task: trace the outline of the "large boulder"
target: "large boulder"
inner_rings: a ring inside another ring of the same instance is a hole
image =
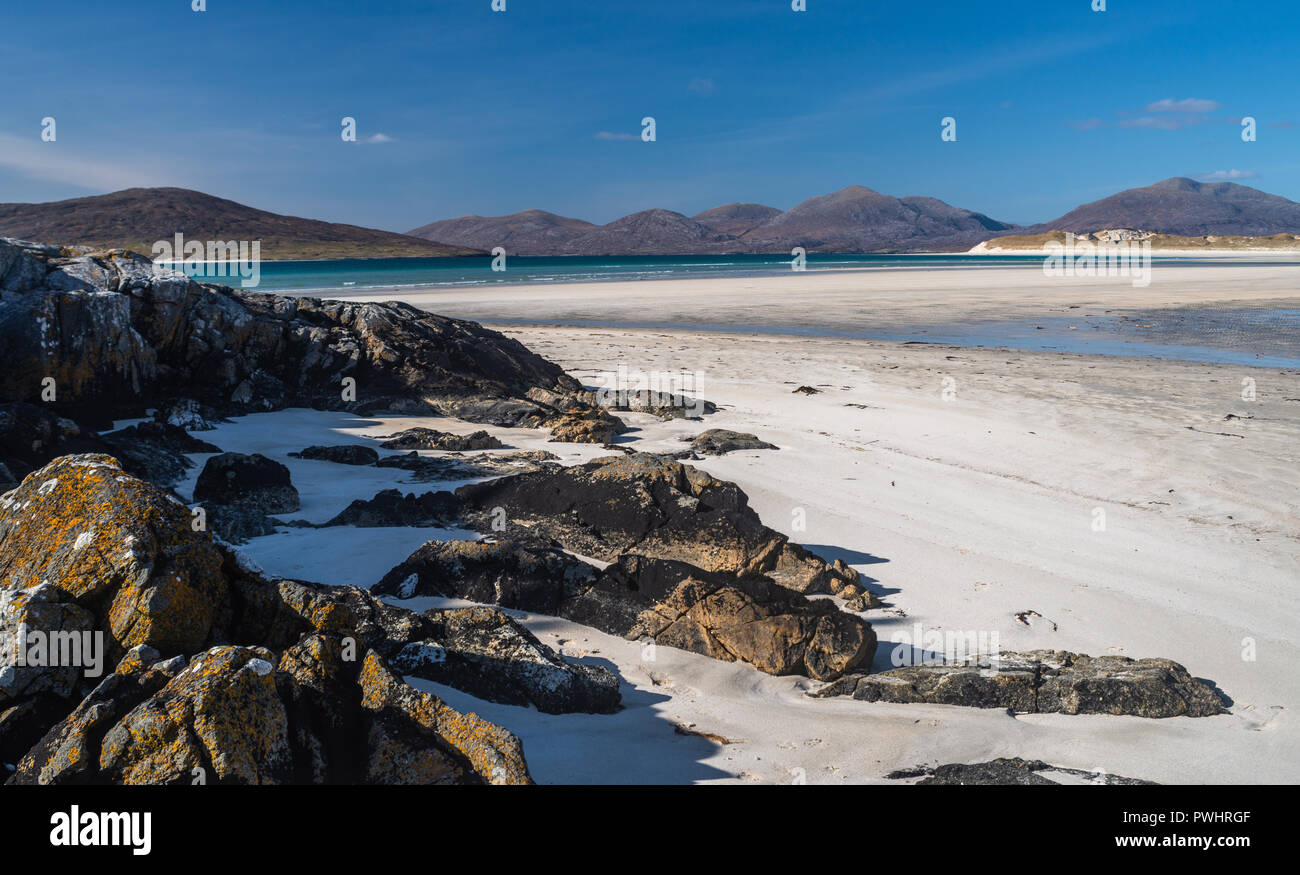
[[[846,696],[868,702],[947,704],[984,708],[1001,708],[1030,713],[1099,714],[1128,715],[1153,718],[1211,716],[1227,712],[1221,696],[1207,684],[1191,676],[1184,666],[1167,659],[1150,658],[1137,660],[1119,656],[1094,657],[1062,651],[1033,651],[1026,653],[1003,653],[994,658],[977,658],[964,663],[910,666],[873,674],[850,674],[808,694],[817,697]]]
[[[193,497],[198,503],[237,506],[270,514],[290,513],[298,510],[300,506],[299,492],[292,484],[288,467],[260,454],[222,453],[208,459],[196,482]]]
[[[831,565],[763,524],[738,485],[716,479],[699,469],[657,456],[634,454],[603,458],[570,467],[555,467],[459,488],[455,495],[464,504],[467,523],[480,531],[500,533],[502,537],[548,538],[579,554],[611,562],[625,553],[684,562],[706,571],[743,576],[766,576],[781,585],[802,593],[833,593],[848,598],[863,594],[858,573],[839,561]]]
[[[729,661],[743,661],[771,674],[802,674],[826,681],[872,659],[877,641],[869,623],[826,600],[811,600],[760,575],[744,577],[704,570],[686,563],[627,554],[603,570],[553,547],[516,541],[486,542],[428,542],[373,587],[375,593],[404,598],[432,595],[467,599],[526,611],[556,615],[628,638],[650,637],[663,644]]]
[[[324,461],[355,466],[365,466],[374,465],[379,459],[379,454],[374,448],[363,445],[317,446],[308,447],[297,453],[290,453],[290,457]]]
[[[96,628],[106,631],[118,652],[146,644],[168,653],[192,652],[207,638],[226,589],[221,556],[207,533],[194,531],[190,509],[154,485],[126,474],[115,458],[93,455],[62,456],[31,475],[16,489],[0,497],[0,584],[6,591],[25,590],[47,583],[69,600],[96,614]]]
[[[702,455],[722,455],[729,452],[747,450],[774,450],[779,448],[774,445],[760,440],[754,435],[722,429],[709,429],[689,440],[693,450]]]
[[[1057,766],[1038,760],[1027,760],[1016,758],[1001,758],[979,763],[961,763],[922,767],[894,772],[885,777],[895,780],[920,777],[919,785],[955,786],[960,785],[988,786],[993,785],[1048,786],[1069,783],[1076,784],[1082,781],[1094,785],[1153,785],[1155,782],[1115,775],[1100,770],[1090,771]]]
[[[467,435],[458,435],[421,427],[415,427],[389,436],[380,444],[382,448],[396,450],[436,450],[457,451],[499,449],[503,447],[502,443],[483,429]]]

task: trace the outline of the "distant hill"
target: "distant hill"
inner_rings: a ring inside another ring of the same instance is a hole
[[[563,251],[571,241],[599,227],[591,223],[534,209],[500,217],[487,217],[472,215],[435,222],[407,232],[411,236],[488,251],[502,245],[511,255],[547,255]]]
[[[1147,187],[1131,189],[1079,207],[1056,219],[1023,229],[1024,233],[1038,233],[1053,230],[1081,233],[1120,228],[1140,229],[1165,234],[1194,237],[1207,236],[1262,236],[1300,233],[1300,204],[1250,187],[1228,182],[1204,183],[1176,176]]]
[[[782,211],[776,208],[752,203],[732,203],[706,210],[692,217],[697,222],[715,231],[731,236],[738,237],[761,224],[779,215]]]
[[[662,209],[645,210],[600,226],[536,210],[495,218],[470,216],[436,222],[408,233],[486,250],[500,245],[517,255],[563,255],[788,253],[797,245],[811,252],[862,253],[904,251],[962,251],[995,233],[1016,227],[929,197],[895,198],[858,185],[827,195],[810,199],[787,211],[753,203],[733,203],[707,210],[692,217]]]
[[[1016,226],[994,220],[982,214],[955,207],[931,197],[894,198],[861,186],[851,186],[830,194],[809,199],[747,231],[742,238],[755,251],[786,251],[790,246],[799,245],[811,252],[864,253],[886,251],[965,249],[994,232],[1009,230]]]
[[[440,257],[482,254],[472,249],[379,230],[275,214],[195,191],[176,188],[135,188],[104,195],[38,204],[0,204],[0,236],[57,244],[129,249],[150,255],[155,241],[172,240],[177,232],[192,240],[259,240],[262,259],[322,259],[356,257]]]

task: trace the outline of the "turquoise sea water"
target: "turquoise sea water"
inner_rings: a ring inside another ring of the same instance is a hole
[[[727,255],[723,256],[697,256],[541,257],[507,256],[504,271],[493,271],[491,256],[455,258],[344,259],[323,261],[262,262],[259,290],[274,292],[309,292],[352,291],[395,286],[459,287],[485,285],[675,279],[699,276],[784,274],[792,271],[789,255]],[[1041,263],[1039,256],[895,255],[811,255],[806,258],[808,271],[859,269],[866,267],[895,268],[961,264],[990,266]]]
[[[343,259],[322,261],[262,262],[259,291],[303,293],[359,292],[371,288],[416,286],[445,287],[547,283],[679,279],[703,276],[755,276],[791,273],[791,258],[787,255],[723,255],[717,256],[507,257],[505,271],[492,270],[492,257],[436,258]],[[937,266],[994,267],[1042,265],[1041,255],[1001,256],[956,254],[882,255],[809,255],[805,268],[810,272],[871,269],[890,270]],[[1233,263],[1194,258],[1196,264],[1226,264]],[[213,276],[213,281],[230,283],[229,279]],[[1185,261],[1156,258],[1153,262]]]

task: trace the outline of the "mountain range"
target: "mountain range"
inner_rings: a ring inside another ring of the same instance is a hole
[[[1203,183],[1179,176],[1142,188],[1131,189],[1078,208],[1052,221],[1021,227],[929,197],[892,197],[858,185],[806,200],[786,211],[755,203],[730,203],[690,216],[658,208],[639,212],[602,226],[537,210],[499,217],[467,216],[435,222],[410,231],[410,235],[483,250],[499,246],[517,255],[568,255],[786,253],[798,245],[810,252],[849,253],[928,251],[963,251],[980,242],[1010,234],[1035,234],[1057,229],[1082,233],[1115,228],[1129,228],[1181,236],[1227,235],[1258,236],[1300,233],[1300,204],[1236,183]]]
[[[810,252],[856,253],[926,249],[965,249],[996,233],[1017,227],[928,197],[892,197],[861,186],[852,186],[827,195],[811,198],[786,211],[754,203],[730,203],[690,216],[663,209],[641,211],[601,226],[536,210],[495,218],[472,215],[437,222],[409,231],[410,235],[457,245],[490,249],[498,245],[516,255],[565,255],[787,253],[796,245]]]
[[[131,189],[110,194],[42,204],[0,204],[0,235],[53,243],[127,248],[150,253],[153,241],[171,239],[178,231],[193,239],[261,240],[264,259],[473,255],[502,246],[510,255],[611,255],[789,253],[796,245],[816,253],[964,251],[983,241],[1007,235],[1032,235],[1055,230],[1081,233],[1120,228],[1194,237],[1209,235],[1260,236],[1300,233],[1300,203],[1233,182],[1205,183],[1178,177],[1085,204],[1051,221],[1025,226],[1012,224],[929,197],[892,197],[858,185],[808,199],[787,210],[754,203],[730,203],[689,216],[665,209],[644,210],[602,225],[535,209],[500,217],[466,216],[433,222],[403,234],[275,214],[195,191],[173,188]]]

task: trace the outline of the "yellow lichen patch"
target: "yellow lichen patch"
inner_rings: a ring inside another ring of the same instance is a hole
[[[124,473],[116,459],[100,455],[63,456],[30,475],[0,503],[0,578],[8,588],[26,588],[45,580],[78,601],[109,597],[108,625],[110,633],[123,649],[147,643],[164,652],[192,651],[204,641],[225,590],[220,556],[207,533],[192,530],[190,511],[154,485]]]
[[[532,784],[519,740],[506,730],[473,714],[466,715],[451,708],[436,697],[413,689],[392,673],[378,656],[372,652],[366,655],[358,681],[362,691],[362,708],[378,713],[388,708],[398,707],[414,722],[464,756],[483,780],[495,784]]]

